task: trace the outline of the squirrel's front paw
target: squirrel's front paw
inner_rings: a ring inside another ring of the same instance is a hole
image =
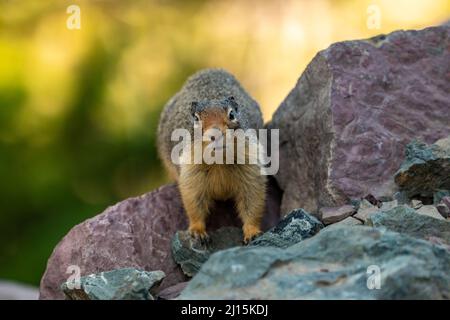
[[[244,238],[243,243],[246,245],[262,233],[259,227],[251,225],[249,226],[245,226],[244,224],[243,230],[244,234]]]
[[[206,246],[204,245],[209,245],[211,242],[211,240],[205,229],[203,228],[197,229],[199,228],[190,228],[189,231],[189,233],[191,236],[196,241],[200,242],[201,245]]]

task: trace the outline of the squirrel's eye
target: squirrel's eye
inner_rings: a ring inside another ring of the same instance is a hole
[[[231,109],[230,108],[229,115],[229,119],[231,120],[235,120],[235,114],[233,110]]]
[[[194,121],[197,122],[199,121],[199,118],[197,114],[193,114]]]

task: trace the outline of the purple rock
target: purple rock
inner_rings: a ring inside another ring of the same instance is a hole
[[[450,210],[450,196],[446,196],[441,199],[441,203],[445,204]]]
[[[343,205],[345,206],[337,207],[325,207],[320,209],[320,215],[322,222],[326,225],[339,222],[339,221],[343,220],[348,217],[355,213],[355,208],[351,205]]]
[[[187,286],[188,282],[186,281],[187,282],[182,282],[170,287],[168,287],[163,290],[162,289],[158,295],[158,299],[163,300],[169,300],[177,298],[180,294],[183,289]]]
[[[347,203],[348,199],[358,199],[372,193],[378,199],[394,194],[396,189],[393,177],[404,159],[405,146],[415,138],[431,143],[450,134],[450,117],[446,116],[450,109],[450,79],[449,75],[450,55],[450,26],[439,26],[417,31],[397,31],[387,35],[365,40],[340,42],[317,54],[298,81],[295,87],[281,104],[268,127],[280,129],[280,168],[276,178],[284,192],[281,213],[285,213],[294,208],[301,207],[311,212],[317,212],[317,208],[339,206]]]

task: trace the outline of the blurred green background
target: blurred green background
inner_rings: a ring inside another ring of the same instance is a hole
[[[204,67],[223,67],[234,73],[247,89],[261,104],[266,121],[294,84],[316,52],[337,41],[368,37],[398,29],[421,28],[442,23],[450,16],[450,0],[350,1],[340,0],[254,1],[223,0],[205,1],[148,1],[124,1],[0,0],[0,277],[38,285],[48,258],[57,242],[76,224],[99,213],[116,202],[149,191],[168,181],[156,154],[155,133],[159,114],[164,104],[180,87],[188,75]],[[71,30],[65,25],[68,18],[67,7],[74,4],[81,8],[81,30]],[[375,4],[380,10],[380,29],[368,26],[369,6]]]

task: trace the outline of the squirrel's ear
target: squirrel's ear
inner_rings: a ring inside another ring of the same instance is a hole
[[[197,101],[192,101],[191,104],[191,113],[194,114],[197,110],[197,108],[199,104]]]

